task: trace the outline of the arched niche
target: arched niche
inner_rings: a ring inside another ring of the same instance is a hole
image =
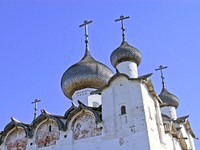
[[[57,140],[60,138],[60,133],[58,125],[56,121],[52,119],[47,119],[41,123],[38,127],[36,131],[35,142],[36,143],[38,148],[40,148],[47,147],[52,145],[56,145]]]
[[[27,138],[25,130],[21,127],[17,127],[17,125],[14,129],[9,132],[5,140],[5,146],[7,149],[8,150],[26,150],[27,142],[28,142],[28,138]]]
[[[102,128],[97,126],[96,120],[94,114],[90,113],[92,112],[83,111],[76,116],[75,117],[72,121],[72,125],[73,139],[76,140],[92,137],[97,136],[102,134]]]

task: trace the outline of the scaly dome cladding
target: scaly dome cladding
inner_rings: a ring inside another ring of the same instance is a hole
[[[114,67],[115,67],[120,63],[126,61],[130,61],[134,62],[138,65],[140,64],[142,57],[142,56],[139,50],[134,47],[129,45],[126,41],[123,41],[121,45],[116,49],[113,51],[110,57],[110,60],[113,66]]]
[[[168,105],[166,106],[172,106],[176,108],[178,107],[179,103],[179,102],[178,98],[174,95],[168,92],[166,88],[164,87],[161,92],[159,96],[163,103],[164,103],[163,107],[164,106]]]
[[[86,88],[93,88],[97,89],[107,84],[109,80],[113,75],[113,73],[108,67],[92,58],[88,50],[85,56],[84,56],[82,60],[77,63],[73,65],[68,69],[65,72],[62,77],[61,84],[62,89],[65,95],[70,99],[72,99],[72,95],[73,95],[75,91],[80,90]]]

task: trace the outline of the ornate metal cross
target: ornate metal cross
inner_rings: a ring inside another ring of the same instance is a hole
[[[167,66],[163,67],[164,66],[160,65],[159,68],[155,69],[155,71],[159,71],[160,69],[161,72],[161,76],[163,89],[165,86],[164,79],[165,79],[163,74],[163,70],[167,68]]]
[[[83,27],[84,25],[85,29],[85,40],[86,46],[86,50],[89,50],[88,41],[89,43],[88,36],[88,24],[92,23],[92,20],[90,21],[85,20],[83,24],[79,25],[79,27]]]
[[[121,26],[122,31],[122,35],[123,41],[126,41],[125,34],[124,21],[126,19],[131,18],[129,16],[125,17],[122,15],[121,14],[120,18],[115,20],[115,22],[121,21],[122,28]]]
[[[33,104],[34,104],[34,119],[36,119],[37,115],[37,103],[41,101],[41,100],[36,99],[32,102],[30,103]]]

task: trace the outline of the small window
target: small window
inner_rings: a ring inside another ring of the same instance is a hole
[[[121,115],[127,114],[126,113],[126,106],[122,105],[124,106],[121,106]]]
[[[53,131],[52,130],[52,126],[50,124],[49,126],[49,132]]]

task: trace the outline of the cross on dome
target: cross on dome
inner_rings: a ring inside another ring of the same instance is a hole
[[[163,70],[167,68],[167,66],[163,67],[164,66],[160,65],[159,68],[155,69],[155,71],[159,71],[160,69],[161,72],[161,76],[163,89],[165,86],[164,79],[165,79],[163,74]]]
[[[83,27],[84,25],[85,29],[85,39],[86,49],[86,53],[90,52],[89,51],[89,45],[88,44],[89,42],[88,35],[89,37],[88,32],[88,24],[92,23],[92,20],[90,21],[85,20],[83,24],[79,25],[79,27]]]
[[[87,88],[98,89],[103,86],[107,85],[107,84],[109,80],[113,75],[113,74],[112,70],[102,63],[98,61],[95,60],[90,54],[88,43],[88,24],[92,23],[92,21],[89,21],[85,20],[83,24],[79,25],[79,27],[84,27],[85,31],[85,41],[86,47],[85,54],[82,59],[78,62],[74,64],[66,70],[62,77],[61,82],[61,86],[64,93],[69,99],[73,100],[73,102],[77,103],[77,100],[82,100],[79,96],[80,99],[76,99],[77,97],[75,92],[81,90],[83,90]]]
[[[37,102],[38,104],[41,100],[36,99],[32,102],[30,103],[33,104],[34,104],[34,119],[36,119],[37,115]]]
[[[121,14],[120,18],[115,20],[115,22],[121,21],[121,24],[122,28],[121,26],[122,32],[122,37],[123,39],[121,40],[126,41],[125,32],[124,24],[124,20],[130,18],[129,16],[125,17],[122,15]]]

